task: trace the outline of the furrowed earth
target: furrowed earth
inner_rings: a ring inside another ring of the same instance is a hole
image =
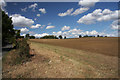
[[[35,55],[31,58],[31,61],[24,63],[24,64],[12,66],[11,68],[7,68],[4,70],[3,71],[3,78],[11,78],[9,77],[16,78],[117,78],[118,76],[118,38],[82,38],[78,39],[34,39],[28,40],[28,42],[32,51],[30,53]]]

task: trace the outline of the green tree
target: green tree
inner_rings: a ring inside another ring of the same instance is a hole
[[[86,37],[90,37],[87,35],[83,36]]]
[[[25,38],[29,39],[30,38],[29,34],[26,34]]]
[[[97,37],[100,37],[98,34]]]
[[[59,39],[62,39],[62,35],[59,35]]]
[[[6,14],[4,13],[6,12],[2,11],[2,45],[6,45],[8,43],[13,43],[15,40],[15,30],[13,28],[12,21],[10,17]]]
[[[79,39],[80,38],[83,36],[79,35]]]
[[[107,37],[106,35],[105,37]]]
[[[56,36],[52,35],[47,35],[40,38],[41,39],[58,39]]]
[[[15,30],[15,33],[16,39],[20,38],[20,30]]]
[[[66,39],[66,36],[63,38]]]
[[[35,36],[30,36],[30,39],[35,39]]]

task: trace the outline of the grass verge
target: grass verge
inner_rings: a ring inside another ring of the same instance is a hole
[[[20,39],[22,40],[17,40],[16,49],[13,50],[4,55],[2,61],[3,59],[3,65],[13,65],[20,64],[26,61],[30,58],[29,49],[30,51],[29,45],[30,44],[28,44],[26,39]]]

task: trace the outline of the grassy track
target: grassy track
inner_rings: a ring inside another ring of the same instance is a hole
[[[11,71],[7,73],[5,77],[24,78],[112,78],[117,77],[117,58],[112,56],[109,56],[101,54],[93,53],[85,51],[74,49],[62,47],[39,43],[40,42],[29,41],[30,47],[35,52],[35,56],[31,59],[31,61],[21,65],[17,65],[11,68]]]
[[[39,54],[39,51],[41,48],[43,51],[54,52],[55,55],[56,53],[59,57],[61,62],[62,60],[63,64],[64,62],[69,61],[73,64],[75,64],[75,68],[78,68],[78,74],[79,72],[80,73],[86,77],[113,77],[117,76],[117,58],[112,56],[113,57],[109,56],[108,56],[100,54],[92,53],[80,50],[68,48],[56,46],[49,45],[47,44],[43,44],[36,42],[32,42],[33,46],[34,44],[35,50],[37,50]],[[83,69],[83,72],[80,72],[79,69],[79,67],[82,71]],[[81,74],[77,75],[79,76]]]

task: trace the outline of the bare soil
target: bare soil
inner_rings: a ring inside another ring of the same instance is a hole
[[[65,47],[75,49],[87,51],[91,52],[98,53],[111,56],[118,56],[118,38],[116,37],[107,37],[105,38],[102,37],[98,38],[85,38],[71,39],[31,39],[31,41],[39,42],[41,43],[48,44],[52,45]]]
[[[43,42],[52,42],[53,44],[58,42],[60,41],[64,42],[64,40],[43,40],[42,39],[42,44],[40,39],[39,41],[30,40],[28,42],[32,51],[30,51],[32,55],[34,52],[34,56],[31,59],[31,61],[29,61],[20,65],[13,66],[11,67],[7,67],[7,68],[3,70],[3,78],[114,78],[118,77],[118,59],[116,56],[112,56],[101,54],[95,53],[97,52],[92,52],[81,50],[64,47],[56,46],[45,44],[43,44]],[[74,47],[75,43],[72,47]],[[69,40],[68,40],[68,41],[70,44]],[[70,41],[74,41],[72,40],[70,40]],[[66,39],[65,41],[67,42]],[[75,42],[77,41],[76,39]],[[79,39],[78,40],[79,42]],[[54,42],[55,41],[57,42]],[[114,42],[113,43],[114,45]]]

